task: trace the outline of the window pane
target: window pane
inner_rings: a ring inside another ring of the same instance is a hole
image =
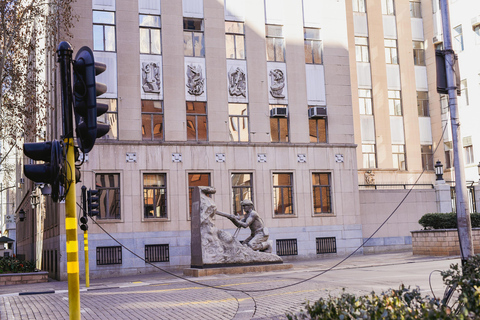
[[[278,142],[279,140],[279,128],[278,119],[276,118],[270,118],[270,129],[271,141],[274,142]]]
[[[267,60],[268,61],[275,61],[274,44],[275,39],[273,38],[267,38],[266,41]]]
[[[144,187],[164,187],[166,186],[165,181],[165,174],[144,174]]]
[[[312,41],[308,40],[305,40],[304,43],[305,59],[305,63],[313,63],[313,59],[312,50],[313,50],[312,45]]]
[[[238,35],[237,37],[236,35],[236,58],[239,59],[245,59],[245,53],[244,40],[244,36],[242,36]]]
[[[186,117],[187,123],[187,140],[196,140],[196,121],[195,116],[188,116]]]
[[[272,37],[282,37],[283,35],[282,30],[282,26],[272,25],[266,25],[266,35]]]
[[[226,33],[230,33],[243,34],[244,32],[244,23],[240,22],[230,21],[226,21],[225,24],[225,31]]]
[[[320,41],[315,41],[314,40],[313,45],[314,63],[319,64],[323,63],[322,62],[322,42]]]
[[[231,141],[239,141],[238,126],[239,128],[239,117],[230,117],[229,122],[230,140]]]
[[[184,18],[183,23],[184,21],[184,30],[192,30],[201,31],[203,30],[202,25],[202,20],[200,19],[192,19]]]
[[[275,41],[275,61],[281,62],[285,61],[284,58],[284,40],[282,39],[276,38]]]
[[[243,142],[248,142],[249,140],[249,133],[248,122],[248,118],[244,117],[240,118],[239,119],[239,136],[240,136],[239,140]]]
[[[103,26],[101,25],[93,25],[93,34],[94,50],[100,51],[104,51],[103,32]]]
[[[308,28],[304,28],[304,35],[305,39],[311,39],[320,40],[320,29]]]
[[[156,27],[160,28],[160,18],[159,16],[149,15],[144,15],[140,14],[139,17],[139,25],[142,26],[152,27]]]
[[[150,29],[151,37],[151,53],[154,54],[161,54],[161,45],[160,30],[158,29]]]
[[[204,55],[204,42],[203,33],[195,33],[193,34],[194,48],[194,56],[199,57],[203,57]]]
[[[317,119],[318,133],[318,142],[327,142],[326,122],[326,119]]]
[[[142,112],[162,112],[162,105],[161,101],[149,100],[142,100]]]
[[[226,58],[229,59],[235,59],[235,50],[234,35],[226,35]]]
[[[150,43],[149,34],[149,30],[150,29],[140,28],[140,53],[150,53]]]
[[[113,26],[105,26],[105,51],[115,51],[115,27]]]
[[[93,23],[108,24],[115,24],[115,16],[114,12],[100,11],[93,11]]]
[[[197,116],[198,130],[198,141],[207,141],[207,117],[205,116]]]
[[[309,130],[310,142],[315,143],[318,141],[317,132],[317,124],[315,119],[309,119]]]
[[[152,139],[151,132],[152,134],[151,121],[151,115],[147,114],[142,114],[142,139],[145,140],[150,140]]]
[[[153,115],[153,139],[156,140],[163,140],[163,115]]]
[[[229,115],[247,115],[247,104],[229,103],[231,104],[228,104],[229,111]]]
[[[190,32],[184,32],[184,55],[187,56],[193,56],[193,50],[192,33]]]

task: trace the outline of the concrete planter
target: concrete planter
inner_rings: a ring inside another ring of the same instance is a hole
[[[412,237],[412,247],[414,255],[443,256],[455,256],[460,255],[460,250],[457,229],[438,229],[436,230],[427,230],[411,231]],[[472,229],[472,233],[474,248],[474,252],[480,252],[480,228]]]
[[[33,283],[48,282],[48,272],[44,271],[39,272],[25,273],[16,273],[4,274],[0,274],[0,286],[3,285],[27,284]]]

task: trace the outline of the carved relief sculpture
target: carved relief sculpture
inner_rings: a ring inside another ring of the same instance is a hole
[[[285,86],[285,79],[283,71],[279,69],[274,69],[270,71],[269,75],[271,79],[270,92],[271,95],[275,98],[285,98],[285,95],[283,94],[283,90]]]
[[[251,203],[244,203],[244,207],[248,213],[245,217],[239,217],[219,212],[213,200],[209,195],[217,191],[212,187],[195,187],[192,195],[191,246],[192,267],[213,267],[223,265],[282,263],[283,259],[275,254],[271,253],[272,243],[268,238],[268,232],[258,214],[254,212]],[[214,216],[217,214],[228,217],[239,228],[233,235],[226,231],[218,229],[215,225]],[[241,227],[250,228],[251,234],[242,244],[236,237],[238,231]]]
[[[232,96],[241,96],[246,97],[246,76],[244,72],[241,68],[237,67],[235,70],[233,66],[228,73],[229,89],[229,94]]]
[[[192,95],[198,96],[203,94],[204,92],[204,83],[205,79],[202,74],[202,69],[200,65],[187,65],[187,73],[186,71],[187,79],[187,83],[186,85],[188,89],[188,93]]]
[[[157,63],[151,62],[143,62],[142,65],[142,88],[145,93],[160,93],[161,89],[160,72],[160,67]]]
[[[365,183],[369,185],[371,185],[375,184],[375,173],[370,170],[368,171],[366,171],[364,175],[365,179]]]

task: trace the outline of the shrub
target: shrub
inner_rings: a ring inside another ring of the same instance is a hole
[[[457,291],[458,299],[451,307],[439,299],[432,298],[428,296],[422,296],[419,288],[413,289],[407,288],[402,284],[398,290],[389,290],[378,295],[373,292],[369,295],[357,296],[344,292],[338,297],[321,298],[313,304],[306,303],[306,310],[299,313],[286,315],[289,320],[310,319],[324,320],[341,319],[427,319],[435,320],[440,319],[450,319],[469,320],[480,319],[480,256],[476,256],[469,259],[461,271],[458,264],[452,264],[449,270],[441,273],[445,284]]]
[[[19,260],[14,257],[2,257],[4,258],[0,258],[0,274],[3,273],[15,273],[34,272],[36,268],[35,267],[35,263],[32,261],[27,261]]]
[[[453,229],[457,228],[457,219],[455,213],[427,213],[419,220],[419,224],[421,224],[424,228],[441,229]],[[480,213],[470,213],[471,219],[472,227],[480,227]]]

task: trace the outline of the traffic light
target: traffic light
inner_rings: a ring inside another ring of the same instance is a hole
[[[108,111],[108,105],[102,104],[96,102],[96,97],[106,92],[107,88],[105,84],[100,83],[96,83],[95,76],[103,72],[107,69],[105,64],[94,61],[94,56],[92,51],[89,47],[85,46],[78,51],[73,64],[74,74],[74,86],[73,90],[74,96],[74,108],[76,127],[77,138],[78,144],[83,153],[87,153],[93,148],[96,139],[103,136],[109,132],[110,125],[97,123],[97,117]]]
[[[33,160],[44,161],[44,164],[24,164],[24,173],[26,177],[35,182],[41,182],[50,184],[52,188],[51,196],[54,202],[57,202],[62,195],[60,194],[61,190],[59,186],[63,186],[63,181],[64,181],[62,168],[65,161],[63,149],[63,144],[57,140],[52,141],[35,143],[24,143],[24,154]]]
[[[81,226],[80,224],[80,229],[87,232],[88,228],[87,222],[88,224],[87,210],[86,205],[87,207],[87,191],[85,186],[82,186],[81,189],[82,194],[83,210],[83,214],[80,218]]]
[[[90,189],[87,192],[88,212],[88,216],[90,216],[90,217],[99,215],[99,201],[98,190],[94,190]]]

